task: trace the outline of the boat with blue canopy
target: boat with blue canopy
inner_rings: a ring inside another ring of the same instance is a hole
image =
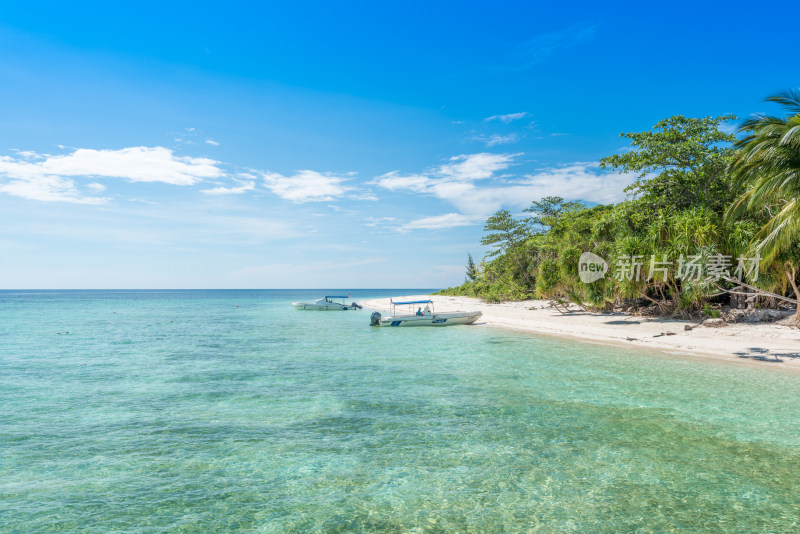
[[[350,295],[344,296],[328,295],[316,300],[312,303],[304,302],[293,302],[292,304],[296,309],[303,310],[333,311],[342,310],[355,310],[360,309],[363,307],[354,301],[350,304],[346,304],[346,300],[350,299]],[[342,302],[337,302],[338,299]]]
[[[479,311],[473,311],[469,312],[461,311],[438,313],[434,312],[434,303],[431,299],[395,302],[390,298],[390,311],[388,316],[384,317],[377,311],[371,314],[371,326],[447,326],[463,324],[473,324],[483,313]],[[407,313],[403,313],[402,306],[408,306]],[[399,305],[401,309],[399,314],[397,309]]]

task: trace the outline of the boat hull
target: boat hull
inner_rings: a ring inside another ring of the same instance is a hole
[[[321,305],[313,303],[294,302],[292,304],[296,309],[301,310],[331,311],[353,310],[358,308],[350,305],[342,305],[331,303],[327,305]]]
[[[381,318],[379,322],[380,326],[395,327],[430,326],[438,327],[445,326],[473,324],[483,313],[477,310],[476,312],[457,312],[418,316],[414,315],[398,316],[393,316]]]

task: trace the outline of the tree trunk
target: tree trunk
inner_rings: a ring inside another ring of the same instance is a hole
[[[786,267],[786,271],[787,277],[794,291],[796,300],[797,300],[796,306],[795,323],[800,324],[800,290],[798,290],[798,286],[796,280],[796,269],[794,265],[788,262],[787,261]]]
[[[657,305],[658,308],[660,313],[663,314],[664,310],[664,302],[660,302],[648,296],[644,291],[640,291],[640,295],[647,300]]]

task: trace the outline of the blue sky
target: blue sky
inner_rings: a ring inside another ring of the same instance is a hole
[[[645,130],[666,116],[746,115],[772,110],[761,101],[776,90],[799,86],[795,34],[775,28],[775,16],[792,21],[800,11],[792,2],[775,11],[730,3],[609,4],[605,3],[321,3],[263,4],[233,2],[13,3],[0,12],[0,288],[141,288],[442,287],[462,282],[467,251],[481,258],[482,221],[501,206],[517,213],[541,196],[554,195],[600,203],[619,201],[633,177],[599,171],[597,159],[627,148],[619,132]]]

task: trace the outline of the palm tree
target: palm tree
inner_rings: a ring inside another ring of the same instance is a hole
[[[785,275],[794,290],[796,299],[800,301],[800,293],[797,282],[798,262],[797,246],[800,235],[800,90],[786,90],[769,97],[766,101],[775,102],[783,106],[788,112],[785,118],[762,115],[757,115],[745,121],[739,130],[748,134],[736,144],[739,154],[732,167],[734,176],[749,188],[729,209],[727,215],[729,222],[749,208],[765,208],[770,218],[754,238],[753,244],[764,262],[783,261]],[[800,322],[800,303],[798,303],[795,320]]]

